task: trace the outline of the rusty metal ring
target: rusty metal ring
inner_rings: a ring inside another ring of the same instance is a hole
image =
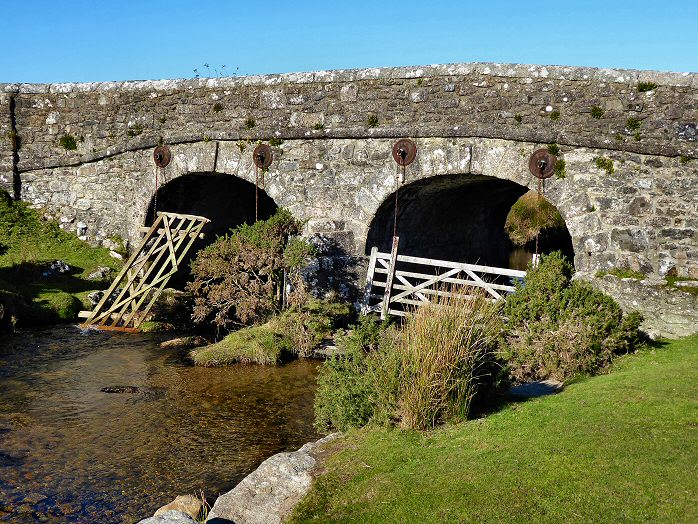
[[[171,159],[171,153],[169,147],[165,145],[160,145],[155,148],[153,155],[156,166],[164,168],[170,163]]]
[[[254,149],[253,154],[253,160],[256,166],[261,169],[265,169],[269,167],[273,160],[273,153],[272,149],[269,145],[265,144],[260,144]]]
[[[551,177],[554,173],[557,158],[546,149],[537,149],[531,156],[529,160],[529,170],[534,176],[540,179],[546,179]]]
[[[406,166],[410,164],[415,160],[417,152],[417,147],[414,141],[410,139],[399,139],[394,145],[392,149],[392,154],[395,161],[401,166]]]

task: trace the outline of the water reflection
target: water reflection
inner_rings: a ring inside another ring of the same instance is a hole
[[[133,522],[148,515],[177,495],[203,489],[209,496],[229,489],[268,456],[279,451],[296,448],[317,436],[312,428],[312,407],[316,362],[298,361],[279,368],[249,366],[213,369],[189,367],[179,354],[159,349],[157,335],[130,335],[80,331],[73,327],[61,327],[0,341],[0,521],[86,522]],[[105,393],[101,389],[131,386],[122,393]]]

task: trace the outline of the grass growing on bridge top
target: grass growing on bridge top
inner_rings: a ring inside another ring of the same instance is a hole
[[[372,428],[348,433],[343,448],[323,465],[326,471],[294,513],[294,522],[697,522],[698,514],[698,335],[664,344],[616,360],[611,373],[573,383],[558,395],[508,405],[486,417],[426,433]]]

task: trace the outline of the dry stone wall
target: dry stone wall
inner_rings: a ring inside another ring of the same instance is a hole
[[[15,166],[21,181],[21,196],[88,240],[102,243],[115,234],[136,241],[154,191],[153,148],[160,143],[169,144],[174,155],[159,184],[193,173],[220,173],[254,181],[251,151],[256,141],[274,139],[275,159],[267,176],[267,194],[307,223],[308,233],[321,236],[342,249],[343,257],[362,258],[369,229],[379,207],[394,192],[398,170],[389,153],[395,137],[414,137],[420,149],[416,163],[408,168],[408,182],[446,175],[468,177],[483,175],[536,187],[526,167],[529,154],[543,144],[558,143],[566,166],[566,178],[548,180],[546,192],[564,216],[573,241],[577,270],[593,280],[595,273],[621,267],[639,271],[654,279],[670,274],[698,279],[698,74],[490,64],[455,65],[290,74],[258,77],[48,85],[0,84],[0,186],[10,190]],[[16,161],[9,138],[14,122],[20,142]],[[613,169],[598,167],[599,157],[611,163]]]

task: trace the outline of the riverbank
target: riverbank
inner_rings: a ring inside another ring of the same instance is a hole
[[[114,252],[112,257],[109,249],[90,246],[72,233],[60,228],[58,222],[44,219],[38,210],[31,208],[27,203],[14,201],[6,192],[0,190],[0,332],[11,331],[16,327],[73,321],[80,309],[92,309],[86,296],[92,291],[104,288],[123,262],[117,257],[123,255],[123,242],[116,238],[113,243],[122,254]]]
[[[295,511],[292,522],[373,522],[578,521],[611,522],[625,521],[694,522],[698,519],[698,407],[698,335],[684,339],[656,344],[652,348],[618,359],[609,374],[572,382],[561,394],[507,405],[486,417],[424,433],[373,428],[348,432],[343,449],[323,463],[324,472]]]

